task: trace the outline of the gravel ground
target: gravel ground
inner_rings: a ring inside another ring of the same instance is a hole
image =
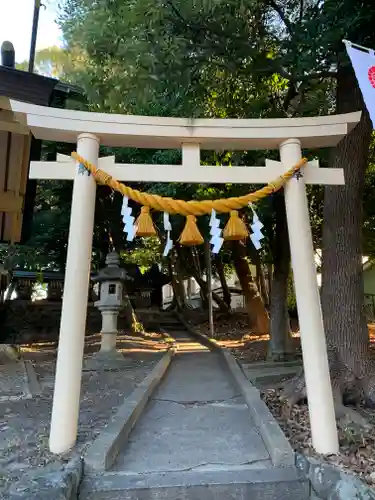
[[[60,458],[48,452],[48,440],[54,381],[56,357],[53,352],[38,348],[37,352],[25,352],[24,357],[32,361],[42,389],[42,395],[28,399],[0,402],[0,498],[4,498],[5,493],[11,483],[19,479],[23,473],[37,471],[45,466],[49,469],[59,468],[63,462],[69,459],[69,454]],[[123,351],[129,350],[128,359],[123,369],[115,371],[84,371],[82,375],[82,390],[77,445],[73,452],[81,453],[99,433],[122,402],[147,375],[161,357],[166,346],[160,338],[132,338],[129,346],[125,345]]]
[[[337,466],[346,472],[352,472],[356,474],[369,485],[374,487],[375,481],[375,428],[374,424],[369,432],[349,427],[343,428],[339,427],[339,431],[340,451],[338,455],[326,456],[320,456],[313,449],[311,445],[311,432],[309,420],[308,409],[306,404],[296,405],[292,408],[290,418],[284,418],[282,414],[283,406],[280,401],[278,390],[269,389],[262,392],[262,397],[265,402],[283,430],[295,450],[306,455],[315,457]],[[368,420],[375,424],[375,410],[366,410]]]
[[[267,357],[267,352],[269,335],[255,335],[248,326],[248,319],[246,314],[241,313],[237,313],[230,317],[220,318],[215,321],[214,332],[214,338],[218,341],[220,345],[227,347],[237,359],[243,363],[250,363],[256,361],[265,361]],[[297,335],[297,326],[293,320],[292,325],[293,338],[291,342],[296,351],[299,351],[300,345],[300,341]],[[202,322],[204,323],[192,325],[197,331],[209,336],[209,326],[208,322]]]

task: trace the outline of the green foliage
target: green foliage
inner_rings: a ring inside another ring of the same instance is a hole
[[[134,248],[127,251],[121,252],[121,258],[125,264],[133,264],[137,265],[142,273],[143,273],[149,269],[155,264],[160,264],[160,255],[161,247],[160,240],[154,237],[152,238],[140,238]]]
[[[303,1],[255,0],[118,0],[62,0],[59,20],[66,42],[65,50],[50,48],[36,55],[39,71],[50,71],[66,80],[83,86],[88,96],[87,109],[95,111],[174,116],[237,118],[283,117],[328,114],[335,109],[335,73],[338,59],[346,59],[342,38],[346,37],[355,42],[375,45],[375,41],[369,35],[375,7],[370,0],[364,0],[354,9],[350,0]],[[93,258],[98,266],[111,245],[121,249],[129,262],[140,261],[142,268],[161,261],[160,247],[140,241],[129,245],[124,239],[120,214],[121,198],[100,187],[98,191]],[[42,254],[60,268],[65,258],[69,211],[67,200],[71,195],[67,186],[44,183],[40,189],[40,206],[37,210],[33,243],[43,249]],[[190,185],[155,183],[136,187],[159,194],[184,199],[202,199],[241,195],[257,187],[232,185]],[[116,160],[128,163],[155,163],[178,164],[181,159],[179,151],[102,148],[101,155],[116,154]],[[277,157],[275,152],[264,151],[210,152],[202,152],[202,163],[210,165],[247,165],[264,164],[264,158]],[[309,200],[315,246],[319,248],[323,192],[322,187],[309,188]],[[259,207],[266,237],[262,258],[273,260],[270,246],[275,226],[271,200],[265,200]],[[368,217],[364,230],[368,248],[372,247],[373,203],[369,201],[364,205]],[[174,238],[180,233],[184,220],[180,217],[172,217]],[[366,199],[371,200],[372,178],[369,170]],[[199,220],[200,228],[207,236],[207,221]],[[328,154],[324,151],[319,153],[322,165],[326,164]],[[155,220],[162,234],[161,220],[158,215]]]
[[[293,312],[297,310],[297,306],[295,292],[293,280],[293,276],[292,271],[289,277],[288,283],[287,302],[288,310]]]
[[[234,1],[224,2],[189,1],[183,2],[141,0],[136,1],[90,2],[86,0],[66,0],[62,5],[60,22],[69,47],[79,53],[84,53],[89,64],[83,73],[75,75],[88,92],[92,109],[148,114],[230,117],[242,118],[326,113],[331,104],[327,99],[333,89],[331,80],[323,79],[319,86],[307,84],[308,76],[299,56],[296,66],[290,59],[290,45],[298,33],[290,34],[278,23],[274,22],[275,12],[267,2]],[[257,186],[209,186],[152,184],[143,187],[154,193],[186,199],[202,199],[242,195]],[[262,164],[265,157],[272,157],[271,152],[224,152],[203,152],[202,164],[247,165]],[[146,152],[149,164],[159,159],[168,164],[165,152],[154,153]],[[296,85],[304,85],[300,103],[293,101]],[[268,227],[266,233],[272,235],[274,219],[266,215]],[[173,217],[177,234],[183,221]],[[287,14],[293,18],[298,3]],[[279,40],[275,40],[275,30],[281,33]],[[139,161],[139,153],[134,155],[132,161]],[[316,71],[316,62],[309,71]],[[174,151],[174,161],[179,153]]]
[[[35,57],[35,66],[34,71],[39,74],[60,79],[68,76],[73,70],[73,60],[72,56],[70,52],[57,46],[54,46],[37,51]],[[28,71],[28,62],[27,60],[17,64],[17,69],[24,71]],[[74,60],[78,60],[76,56]]]

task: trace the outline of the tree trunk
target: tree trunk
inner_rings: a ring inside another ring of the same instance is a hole
[[[166,308],[166,311],[173,311],[179,308],[178,307],[178,306],[176,298],[174,294],[173,292],[173,294],[172,301],[170,305]]]
[[[290,320],[288,312],[287,298],[288,294],[288,282],[290,271],[290,251],[285,206],[283,193],[279,193],[273,196],[273,205],[276,216],[276,225],[273,246],[273,255],[274,269],[271,289],[270,308],[270,340],[268,348],[268,358],[275,360],[280,360],[284,358],[286,354],[291,352],[291,341]]]
[[[200,291],[199,291],[201,302],[201,307],[203,311],[207,311],[209,306],[208,303],[207,288],[203,287],[199,284],[197,280],[196,280],[198,284],[200,287]]]
[[[202,298],[205,297],[207,301],[208,291],[208,285],[206,281],[199,275],[197,274],[195,269],[191,272],[193,272],[193,276],[197,282],[201,289],[202,294]],[[220,311],[224,313],[228,313],[230,312],[227,305],[221,297],[214,292],[212,292],[212,297],[213,299],[219,307]]]
[[[145,331],[143,325],[139,320],[136,313],[135,309],[134,309],[132,304],[127,295],[126,295],[124,303],[124,314],[126,318],[126,322],[128,327],[130,328],[133,333],[141,332]]]
[[[231,308],[231,294],[227,283],[225,274],[224,270],[224,266],[221,257],[218,255],[216,259],[216,267],[220,281],[222,289],[223,295],[223,299],[227,306],[230,311]]]
[[[208,308],[208,285],[206,281],[202,277],[199,265],[198,259],[197,259],[193,248],[191,248],[192,266],[191,273],[194,278],[200,287],[201,291],[202,304],[204,308]],[[212,292],[212,297],[213,299],[219,307],[220,311],[226,313],[230,312],[227,305],[223,299],[218,295],[214,292]]]
[[[186,306],[186,298],[185,291],[183,283],[180,278],[177,267],[178,265],[176,261],[177,259],[176,254],[175,256],[173,251],[168,259],[168,269],[171,280],[172,289],[173,289],[174,298],[178,310],[183,310]]]
[[[138,320],[137,314],[132,302],[129,297],[129,292],[127,289],[125,284],[124,292],[123,297],[123,307],[120,313],[122,317],[125,317],[126,321],[126,328],[128,328],[133,332],[131,333],[143,332],[144,328],[142,322]]]
[[[351,68],[339,68],[337,95],[337,113],[346,113],[362,109],[361,121],[354,130],[341,141],[333,152],[331,166],[344,168],[345,176],[345,186],[327,186],[325,190],[323,220],[322,269],[322,304],[327,343],[337,348],[342,359],[355,373],[360,374],[366,370],[364,361],[368,347],[368,333],[363,308],[364,293],[362,273],[362,233],[364,176],[368,161],[368,155],[372,126],[353,72]]]
[[[269,334],[269,317],[261,297],[255,284],[252,277],[248,259],[245,245],[242,242],[234,241],[232,247],[232,255],[236,273],[240,282],[251,326],[256,334]]]
[[[263,302],[265,305],[265,307],[268,307],[270,303],[270,298],[268,293],[266,281],[261,259],[258,256],[258,258],[255,262],[257,273],[257,285],[261,295]]]
[[[272,287],[272,283],[273,267],[272,263],[268,263],[267,266],[267,278],[268,292],[269,298],[271,295]]]
[[[186,293],[187,295],[187,299],[189,302],[190,304],[192,297],[192,283],[191,278],[188,278],[187,283],[187,289]]]
[[[16,288],[16,282],[14,281],[12,282],[11,282],[7,290],[5,295],[5,299],[3,300],[7,301],[11,300],[12,295]]]

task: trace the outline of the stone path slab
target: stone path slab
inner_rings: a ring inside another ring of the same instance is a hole
[[[252,423],[245,402],[239,394],[231,379],[230,373],[226,370],[219,354],[207,350],[199,353],[177,352],[165,379],[153,397],[129,438],[129,442],[118,458],[113,470],[121,472],[140,474],[157,472],[203,470],[207,471],[249,468],[263,468],[271,467],[270,457],[256,427]]]
[[[282,379],[292,378],[301,370],[302,364],[299,360],[295,362],[260,362],[245,364],[246,363],[241,363],[242,368],[248,380],[260,389],[276,383]]]

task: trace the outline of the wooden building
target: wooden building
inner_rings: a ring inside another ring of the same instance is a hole
[[[40,160],[41,150],[41,141],[34,138],[27,127],[17,121],[16,113],[0,109],[0,242],[22,243],[29,238],[36,190],[36,180],[28,180],[30,160]],[[1,49],[0,82],[0,103],[2,98],[9,98],[32,104],[54,107],[65,107],[67,98],[82,98],[83,92],[80,88],[65,84],[55,79],[33,73],[17,70],[15,66],[15,56],[13,46],[10,42],[3,42]]]

